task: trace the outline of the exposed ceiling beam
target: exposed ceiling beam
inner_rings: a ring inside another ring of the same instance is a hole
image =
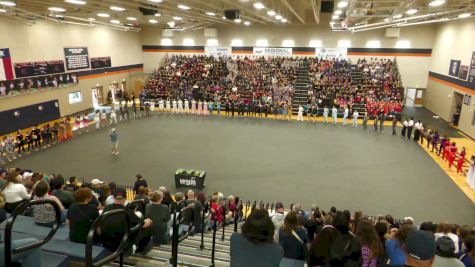
[[[281,0],[281,1],[292,13],[302,24],[305,24],[305,22],[303,18],[297,13],[299,12],[296,12],[294,8],[289,4],[287,0]]]
[[[313,15],[314,13],[314,18],[317,24],[319,24],[320,20],[320,14],[321,4],[321,0],[310,0],[312,5]]]

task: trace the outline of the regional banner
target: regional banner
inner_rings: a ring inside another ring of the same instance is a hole
[[[72,70],[89,69],[89,61],[88,48],[86,47],[70,47],[68,48],[64,48],[64,52],[66,61],[66,67],[68,71]]]
[[[471,53],[473,54],[472,55],[469,67],[468,80],[471,84],[475,85],[475,51]]]
[[[253,53],[254,55],[267,56],[292,56],[292,48],[278,48],[260,47],[254,47],[253,49]]]
[[[316,52],[315,53],[316,57],[321,58],[346,58],[347,56],[347,48],[316,48]]]
[[[232,47],[225,47],[209,46],[205,46],[205,54],[209,56],[219,57],[224,56],[224,57],[231,56],[232,53],[231,48]]]

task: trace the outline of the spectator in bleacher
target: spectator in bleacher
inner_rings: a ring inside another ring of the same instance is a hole
[[[436,242],[437,246],[436,255],[432,267],[464,267],[464,264],[460,260],[456,258],[455,247],[454,241],[450,237],[446,236],[442,236],[437,238]]]
[[[69,224],[70,231],[69,232],[69,239],[73,242],[86,243],[88,233],[90,228],[94,221],[99,215],[97,207],[90,204],[93,197],[92,192],[89,188],[81,188],[74,192],[74,197],[76,202],[72,204],[68,210],[67,217]]]
[[[29,200],[31,196],[27,191],[26,187],[21,183],[23,177],[16,172],[11,172],[5,178],[7,182],[3,191],[4,196],[6,204],[5,205],[5,210],[10,213],[18,206],[24,202]]]
[[[182,223],[188,225],[189,225],[191,222],[194,227],[193,232],[197,233],[202,231],[202,217],[203,207],[200,201],[197,200],[195,196],[195,192],[192,190],[188,190],[187,195],[187,199],[184,203],[186,207],[191,207],[185,211],[183,215],[183,219]]]
[[[322,215],[319,209],[320,208],[317,208],[313,210],[312,211],[309,218],[305,218],[303,224],[307,232],[308,239],[311,241],[319,233],[322,228],[324,223],[323,220]]]
[[[390,232],[390,238],[386,240],[385,245],[386,251],[387,257],[388,255],[390,265],[401,265],[405,264],[406,260],[406,252],[404,247],[405,245],[405,240],[409,233],[411,233],[414,229],[413,225],[404,224],[398,229],[393,227]]]
[[[237,205],[236,200],[234,196],[230,195],[229,197],[228,195],[228,205],[226,217],[226,221],[227,223],[231,223],[234,222],[234,216],[237,211]]]
[[[70,192],[74,192],[79,189],[79,187],[77,183],[77,178],[74,176],[73,176],[69,178],[69,183],[65,185],[64,190],[66,190]]]
[[[340,234],[338,238],[331,244],[330,251],[330,257],[329,264],[331,267],[350,266],[358,266],[361,259],[361,246],[358,240],[350,231],[350,223],[345,215],[341,212],[337,211],[334,216],[332,221],[333,227],[337,229]]]
[[[140,186],[148,187],[147,181],[145,180],[141,174],[137,174],[136,176],[136,180],[134,184],[133,191],[134,189],[135,194],[138,194],[138,190]]]
[[[216,194],[212,196],[210,203],[211,213],[211,217],[212,225],[214,225],[214,221],[216,221],[217,225],[218,225],[222,224],[223,220],[223,208],[220,204],[220,196],[217,194]]]
[[[336,240],[339,235],[338,230],[331,226],[327,227],[324,227],[316,236],[313,240],[310,247],[309,251],[308,262],[308,266],[312,267],[315,266],[325,266],[328,264],[330,257],[330,248],[332,243]]]
[[[457,235],[451,232],[452,230],[452,225],[447,222],[442,222],[438,224],[436,233],[434,235],[436,240],[441,237],[443,236],[447,236],[448,237],[453,241],[455,249],[454,253],[457,254],[459,253],[459,239]]]
[[[362,211],[355,211],[354,213],[353,220],[351,222],[351,228],[353,233],[357,233],[358,223],[359,225],[360,220],[364,218],[364,212]]]
[[[169,208],[174,201],[170,194],[165,186],[160,186],[159,189],[163,194],[163,199],[162,204],[168,206]]]
[[[240,267],[244,266],[249,267],[278,267],[283,257],[283,250],[279,245],[274,243],[273,235],[275,228],[266,210],[260,209],[254,209],[251,213],[242,227],[242,233],[233,233],[230,239],[230,255],[231,259],[230,264],[231,267]]]
[[[168,224],[171,218],[170,212],[167,206],[162,204],[163,197],[163,193],[160,191],[152,193],[150,198],[151,202],[145,208],[145,218],[152,219],[151,231],[153,243],[154,245],[158,246],[162,244],[168,244],[170,241],[170,235],[168,229]]]
[[[65,181],[63,177],[60,175],[50,181],[50,185],[53,191],[52,190],[52,195],[56,197],[60,200],[63,205],[65,209],[69,209],[70,206],[75,200],[72,192],[65,190],[64,189],[65,185]]]
[[[48,204],[41,204],[39,205],[35,205],[32,207],[33,211],[33,216],[37,225],[50,227],[54,225],[56,221],[56,214],[55,210],[52,205]],[[50,188],[48,183],[43,180],[36,183],[34,187],[34,200],[38,200],[45,199],[53,200],[59,207],[61,214],[60,222],[63,223],[66,221],[66,216],[65,209],[60,200],[56,197],[48,194]]]
[[[383,248],[378,235],[375,230],[374,226],[372,222],[366,219],[362,219],[358,225],[358,230],[356,234],[361,246],[362,266],[373,267],[377,267],[378,261],[383,263],[384,253]]]
[[[6,176],[7,178],[7,170],[5,168],[1,167],[0,168],[0,191],[2,191],[7,183]]]
[[[104,204],[106,197],[105,193],[102,187],[103,187],[104,183],[102,180],[96,178],[96,179],[91,180],[91,189],[95,194],[96,192],[97,200],[102,204]]]
[[[135,196],[134,200],[143,200],[145,205],[149,204],[150,203],[150,199],[148,195],[148,188],[144,187],[145,186],[140,186],[138,189],[137,194]]]
[[[470,235],[465,238],[464,242],[465,252],[461,254],[459,258],[465,266],[466,267],[474,267],[475,265],[475,235]]]
[[[299,260],[305,260],[306,247],[309,240],[306,232],[304,228],[300,225],[298,212],[292,211],[287,214],[284,221],[284,225],[279,229],[279,243],[282,247],[284,251],[284,258]]]
[[[111,251],[115,251],[122,240],[123,234],[123,221],[112,216],[103,220],[102,226],[100,229],[100,239],[104,247]],[[128,245],[126,251],[130,252],[133,245],[137,246],[136,252],[139,253],[146,254],[151,248],[151,234],[150,227],[152,224],[152,220],[148,218],[145,218],[142,226],[137,232],[129,234]],[[118,188],[113,192],[114,199],[114,203],[104,207],[103,213],[112,210],[121,209],[125,209],[127,212],[131,223],[130,227],[133,227],[140,223],[141,218],[137,216],[135,212],[131,209],[126,210],[125,203],[127,198],[127,191],[123,188]]]

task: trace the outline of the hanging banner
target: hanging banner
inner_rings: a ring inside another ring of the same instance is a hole
[[[269,56],[292,56],[292,48],[277,48],[259,47],[254,47],[253,49],[253,53],[254,55]]]
[[[316,57],[321,58],[346,58],[347,56],[347,48],[316,48],[316,52],[315,53]]]
[[[64,48],[64,52],[66,61],[66,67],[68,71],[72,70],[89,69],[90,65],[89,64],[89,59],[88,48],[86,47],[70,47],[68,48]]]
[[[217,57],[224,56],[231,56],[231,47],[223,47],[209,46],[205,46],[205,54],[211,56]]]
[[[475,85],[475,50],[472,54],[471,60],[469,66],[468,80],[471,84]]]

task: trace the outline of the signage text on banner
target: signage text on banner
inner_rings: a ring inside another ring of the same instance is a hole
[[[64,47],[64,51],[66,62],[66,66],[67,70],[72,70],[89,69],[89,59],[88,48],[86,47],[66,47],[65,49]]]
[[[269,56],[292,56],[292,48],[280,48],[262,47],[254,47],[253,49],[253,53],[254,55]]]
[[[347,48],[316,48],[316,52],[315,53],[316,57],[321,58],[346,58],[347,56]]]
[[[229,47],[225,47],[209,46],[205,46],[205,54],[211,56],[219,57],[222,56],[231,56],[231,48]]]

